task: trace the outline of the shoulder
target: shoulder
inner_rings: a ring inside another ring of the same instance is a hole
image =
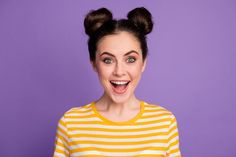
[[[178,125],[174,114],[169,110],[159,105],[152,104],[144,102],[144,110],[143,114],[142,119],[141,121],[145,121],[150,123],[154,123],[156,124],[158,123],[162,125],[170,127]]]
[[[170,118],[171,119],[175,119],[175,117],[173,113],[169,110],[164,107],[157,104],[153,104],[145,102],[144,103],[144,114],[149,115],[161,116]]]
[[[61,118],[62,119],[65,121],[68,119],[73,118],[71,117],[76,117],[80,116],[78,117],[83,117],[83,116],[91,114],[92,108],[92,103],[84,105],[83,106],[75,107],[74,107],[66,111]]]

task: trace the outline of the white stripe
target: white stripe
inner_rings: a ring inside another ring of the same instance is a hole
[[[89,121],[93,122],[96,121],[101,122],[101,119],[100,119],[96,117],[92,117],[90,118],[67,118],[67,122],[80,122]]]
[[[60,135],[64,138],[65,138],[66,141],[65,142],[63,141],[59,138],[57,138],[57,140],[64,144],[69,150],[69,147],[66,142],[70,142],[69,141],[68,137],[63,134],[62,132],[58,131],[59,136]]]
[[[171,139],[168,143],[170,144],[175,142],[179,139],[178,138],[175,138]]]
[[[79,107],[76,107],[69,110],[68,112],[80,111],[84,112],[85,111],[91,110],[91,105],[90,104],[88,105],[83,106]]]
[[[176,149],[178,149],[179,146],[178,145],[174,145],[170,147],[169,150],[170,151]]]
[[[127,135],[141,135],[155,133],[159,133],[168,132],[168,128],[165,128],[161,129],[149,130],[143,131],[127,132],[122,132],[116,131],[118,132],[101,131],[85,130],[79,130],[71,131],[70,133],[71,135],[82,134],[86,134],[101,135],[115,135],[117,136],[122,135],[120,136]]]
[[[169,157],[173,157],[180,156],[180,152],[179,151],[175,153],[169,155]]]
[[[175,122],[173,123],[168,127],[172,128],[176,126],[178,124]]]
[[[124,125],[120,125],[122,126],[116,125],[110,125],[94,124],[67,124],[67,127],[70,128],[92,128],[90,129],[95,128],[99,128],[114,129],[118,129],[116,130],[122,129],[120,130],[127,129],[134,129],[145,128],[154,127],[166,125],[169,125],[169,121],[165,121],[167,122],[162,122],[153,124],[149,124],[137,125],[126,125],[128,126]]]
[[[146,109],[151,110],[158,110],[156,109],[160,110],[163,110],[165,108],[161,108],[163,107],[157,105],[153,105],[147,104],[148,105],[144,105],[145,109],[146,111]]]
[[[66,152],[66,154],[70,154],[69,153],[67,149],[64,149],[66,148],[58,145],[57,144],[56,149],[58,149]]]
[[[126,156],[142,155],[151,155],[149,154],[158,155],[165,155],[165,152],[164,151],[152,150],[147,150],[143,151],[129,152],[104,152],[98,151],[100,152],[96,151],[86,151],[77,153],[73,153],[72,156],[73,157],[81,156],[90,155],[101,155],[113,157]]]
[[[72,144],[71,149],[77,149],[91,147],[101,148],[114,149],[133,149],[137,148],[150,147],[167,147],[167,143],[148,143],[146,144],[129,145],[112,145],[96,144],[85,144],[73,145]]]
[[[59,128],[66,132],[67,132],[67,128],[66,128],[61,124],[59,122],[58,126]]]
[[[170,137],[176,133],[178,132],[176,128],[175,130],[174,130],[171,132],[170,133],[168,136]]]
[[[67,156],[60,153],[56,152],[55,151],[53,156],[64,157],[65,157]]]
[[[84,116],[93,115],[95,114],[91,111],[83,113],[81,112],[80,114],[79,112],[75,113],[67,113],[67,116],[73,116],[71,117],[76,116]]]
[[[159,111],[163,110],[163,109],[159,107],[155,107],[145,106],[145,112],[146,110],[149,111],[153,111],[154,110]]]
[[[152,140],[161,140],[165,139],[163,140],[167,139],[167,136],[157,136],[153,137],[154,136],[150,137],[146,137],[132,138],[111,138],[113,139],[109,138],[103,138],[87,137],[77,137],[79,138],[73,137],[69,139],[72,141],[78,142],[83,141],[91,141],[92,144],[93,141],[98,142],[138,142]]]
[[[157,116],[161,114],[166,114],[168,112],[164,111],[157,111],[155,112],[146,112],[142,115],[144,116],[148,116],[155,115]],[[169,113],[168,116],[170,117]]]
[[[167,115],[165,116],[158,116],[150,118],[146,118],[138,119],[137,122],[147,122],[157,120],[166,119],[164,118],[168,118],[171,116]]]

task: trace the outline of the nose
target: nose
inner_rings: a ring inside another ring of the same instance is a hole
[[[123,65],[121,64],[123,63],[117,62],[114,68],[113,75],[117,76],[121,76],[125,75],[125,70]]]

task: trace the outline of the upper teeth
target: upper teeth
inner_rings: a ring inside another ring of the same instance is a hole
[[[112,81],[110,82],[118,85],[123,85],[128,83],[128,81]]]

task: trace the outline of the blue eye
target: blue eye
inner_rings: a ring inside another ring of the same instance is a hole
[[[103,61],[105,64],[111,64],[113,62],[112,59],[108,58],[104,58]]]
[[[133,57],[129,57],[127,60],[128,63],[134,63],[136,60],[137,59]]]

